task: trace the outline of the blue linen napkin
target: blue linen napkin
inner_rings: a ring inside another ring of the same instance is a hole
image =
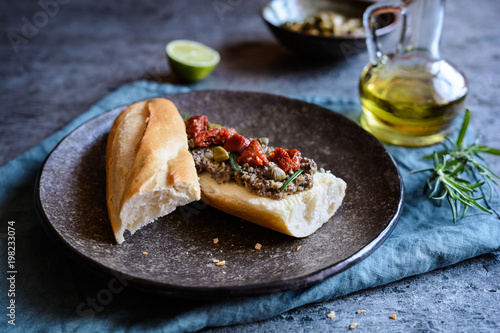
[[[500,202],[497,194],[490,207],[496,211],[490,215],[471,208],[466,217],[453,225],[448,207],[438,208],[421,193],[426,174],[409,174],[410,170],[429,166],[420,157],[433,151],[433,147],[413,149],[390,146],[386,147],[397,162],[406,190],[405,205],[399,222],[392,234],[370,257],[348,270],[312,287],[278,294],[221,301],[203,301],[183,300],[142,293],[115,285],[114,294],[108,293],[110,281],[104,280],[67,259],[49,240],[37,219],[32,197],[36,174],[44,158],[63,137],[84,122],[112,108],[159,95],[190,91],[186,87],[140,81],[122,87],[110,94],[64,128],[24,154],[0,168],[0,220],[2,224],[0,238],[0,254],[3,261],[0,282],[2,328],[8,327],[18,332],[39,331],[61,332],[70,331],[137,331],[166,332],[193,331],[212,326],[221,326],[252,322],[272,317],[293,308],[314,302],[324,301],[356,291],[389,283],[406,277],[424,273],[437,268],[448,266],[469,258],[500,249]],[[359,105],[357,101],[309,96],[301,98],[352,117],[359,115]],[[13,221],[15,232],[15,284],[12,285],[7,266],[8,221]],[[11,304],[15,300],[15,326],[8,324]],[[13,288],[16,295],[5,297]],[[95,303],[97,297],[101,302]]]

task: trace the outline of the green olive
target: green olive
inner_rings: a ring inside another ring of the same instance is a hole
[[[277,167],[268,167],[268,168],[265,173],[265,176],[270,179],[272,179],[276,181],[281,181],[285,179],[286,179],[287,175],[286,174],[281,168]]]
[[[313,35],[340,36],[354,34],[362,34],[364,30],[361,20],[357,18],[349,18],[343,15],[333,12],[325,11],[321,11],[314,15],[308,16],[303,21],[293,22],[287,22],[283,24],[283,27],[294,31],[307,33]]]
[[[269,143],[269,139],[266,137],[261,137],[263,138],[258,138],[257,140],[260,144],[263,149],[267,148],[267,147]]]
[[[223,162],[229,159],[229,154],[223,147],[217,146],[213,148],[213,157],[214,161],[219,162]]]

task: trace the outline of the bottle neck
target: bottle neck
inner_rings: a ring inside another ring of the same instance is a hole
[[[403,29],[400,42],[397,51],[398,55],[403,56],[409,53],[419,53],[436,60],[440,60],[440,42],[442,30],[444,14],[444,0],[404,0],[402,8]]]

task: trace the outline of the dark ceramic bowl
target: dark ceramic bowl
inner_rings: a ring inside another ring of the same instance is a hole
[[[293,22],[302,21],[306,18],[312,16],[321,11],[334,12],[342,15],[348,18],[358,18],[362,20],[363,14],[367,7],[376,2],[373,1],[352,0],[271,0],[264,5],[261,9],[261,16],[271,31],[280,42],[288,48],[300,54],[315,58],[328,59],[337,59],[347,58],[353,54],[357,54],[366,50],[365,37],[364,35],[327,36],[315,35],[290,30],[282,27],[285,22]],[[395,28],[397,17],[392,14],[382,14],[377,17],[377,37],[386,34]]]

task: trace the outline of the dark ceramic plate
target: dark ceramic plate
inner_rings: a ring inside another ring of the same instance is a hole
[[[392,158],[379,142],[355,123],[345,117],[321,107],[289,98],[261,93],[218,91],[206,91],[169,95],[182,114],[206,114],[211,122],[233,125],[242,135],[259,137],[266,136],[277,146],[298,148],[306,156],[314,158],[318,164],[345,180],[348,185],[344,203],[334,217],[315,233],[307,238],[297,239],[266,229],[226,214],[200,203],[195,203],[182,207],[131,235],[127,232],[122,246],[115,243],[107,213],[105,194],[105,150],[108,132],[115,118],[125,107],[114,109],[84,124],[61,141],[48,157],[40,171],[35,194],[38,213],[50,236],[77,260],[103,273],[118,275],[129,280],[129,284],[139,289],[171,295],[204,298],[251,295],[279,292],[312,285],[347,269],[365,258],[381,245],[395,227],[401,211],[403,196],[402,180]],[[215,266],[214,259],[227,261],[225,266]],[[256,243],[262,244],[262,249],[255,250]],[[218,238],[219,242],[214,245],[213,238]]]

